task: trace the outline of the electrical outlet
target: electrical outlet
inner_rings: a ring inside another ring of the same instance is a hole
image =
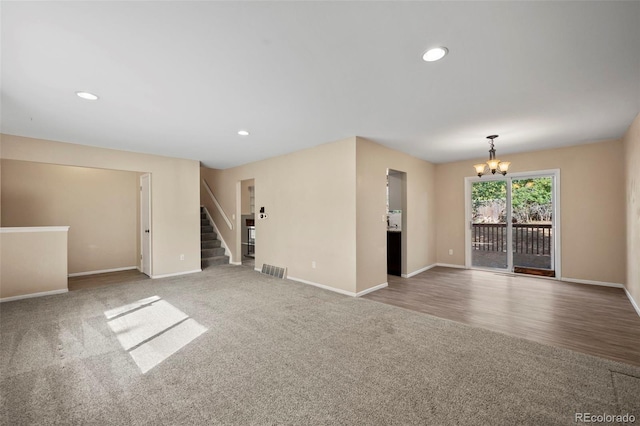
[[[384,214],[382,216],[382,221],[383,223],[387,222],[387,216],[388,215]]]
[[[183,254],[180,255],[180,260],[183,261],[185,260],[185,255]]]
[[[453,255],[453,249],[449,249],[448,253],[450,254],[448,255]]]
[[[316,261],[312,261],[311,264],[311,266],[314,270],[316,267]]]

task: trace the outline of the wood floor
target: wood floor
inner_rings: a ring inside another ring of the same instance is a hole
[[[480,271],[437,267],[410,278],[388,276],[390,286],[362,297],[455,321],[555,346],[635,365],[640,365],[640,318],[622,289],[563,282],[549,279]]]
[[[68,289],[72,291],[89,288],[102,287],[100,286],[121,284],[150,279],[148,276],[140,272],[136,269],[122,271],[73,277],[68,277]]]

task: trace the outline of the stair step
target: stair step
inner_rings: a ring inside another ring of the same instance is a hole
[[[217,248],[212,248],[202,249],[201,252],[201,258],[208,258],[217,256],[221,256],[225,254],[225,248],[221,247],[215,247]]]
[[[203,269],[209,266],[213,266],[227,264],[229,263],[229,256],[223,256],[216,256],[202,259],[201,262],[201,266]]]
[[[205,226],[201,226],[201,233],[210,233],[214,232],[214,230],[213,226],[207,225]]]
[[[206,213],[201,213],[201,220],[207,219],[207,217]]]
[[[213,240],[217,239],[217,235],[215,232],[212,232],[208,233],[201,233],[201,241],[204,241]]]
[[[201,219],[201,226],[209,226],[210,224],[209,220],[207,219]]]
[[[221,247],[221,241],[216,239],[212,240],[209,240],[201,241],[201,248],[202,250],[206,249],[210,249],[214,248]]]

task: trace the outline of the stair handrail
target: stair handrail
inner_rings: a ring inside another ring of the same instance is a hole
[[[218,211],[221,215],[225,221],[230,230],[233,230],[233,226],[231,222],[225,213],[222,207],[216,198],[206,180],[203,177],[202,182],[209,195],[213,201]]]

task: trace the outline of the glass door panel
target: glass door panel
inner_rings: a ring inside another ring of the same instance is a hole
[[[471,204],[472,208],[471,229],[471,262],[473,267],[487,268],[508,269],[509,265],[508,256],[507,223],[507,206],[508,200],[506,180],[487,180],[471,183]]]
[[[511,202],[513,262],[514,272],[526,273],[549,276],[555,276],[553,260],[554,239],[553,228],[553,176],[516,179],[511,179]]]

